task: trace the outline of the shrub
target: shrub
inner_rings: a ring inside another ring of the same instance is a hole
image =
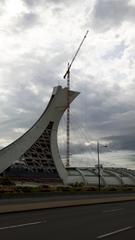
[[[15,184],[10,178],[6,177],[2,177],[1,179],[0,177],[0,185],[3,185],[12,186],[10,185],[15,186]]]

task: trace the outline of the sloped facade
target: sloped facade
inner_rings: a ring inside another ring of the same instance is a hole
[[[67,94],[68,88],[63,88],[60,86],[56,86],[58,87],[54,87],[53,92],[47,107],[43,114],[35,124],[25,134],[15,141],[0,151],[0,173],[4,172],[4,170],[8,169],[13,163],[19,160],[23,160],[23,162],[29,171],[30,168],[35,174],[39,173],[43,171],[47,173],[51,181],[54,177],[61,180],[65,183],[68,175],[68,173],[63,164],[60,158],[58,146],[57,141],[57,135],[59,123],[62,116],[67,107]],[[69,102],[71,103],[74,99],[79,93],[73,91],[69,91]]]

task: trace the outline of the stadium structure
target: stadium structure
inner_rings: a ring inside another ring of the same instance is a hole
[[[21,180],[43,181],[45,183],[62,183],[66,185],[71,184],[79,183],[92,185],[98,185],[100,177],[101,184],[103,186],[116,186],[126,185],[130,186],[135,185],[135,171],[130,169],[122,168],[103,168],[103,166],[96,165],[95,167],[70,167],[66,168],[63,163],[60,156],[57,139],[58,128],[61,118],[65,111],[67,107],[67,93],[69,96],[69,104],[78,96],[79,92],[72,91],[65,87],[58,86],[53,89],[52,95],[46,109],[36,123],[23,135],[15,141],[6,147],[0,150],[0,172],[1,176],[7,176]],[[100,168],[100,176],[99,175],[99,166]]]

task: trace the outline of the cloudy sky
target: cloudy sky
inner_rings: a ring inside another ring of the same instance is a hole
[[[121,166],[135,169],[135,62],[135,0],[79,0],[75,1],[69,0],[0,0],[0,112],[0,146],[4,147],[13,141],[26,131],[38,118],[46,106],[54,86],[59,85],[66,86],[66,81],[62,78],[66,70],[67,62],[71,60],[79,44],[88,29],[90,31],[72,68],[71,75],[71,88],[81,92],[79,96],[72,105],[71,116],[72,121],[71,126],[71,159],[72,165],[91,166],[97,163],[96,148],[96,142],[100,141],[101,161],[106,166]],[[59,136],[59,143],[62,155],[64,155],[65,144],[65,117],[60,123]],[[103,144],[108,144],[108,148],[104,149]]]

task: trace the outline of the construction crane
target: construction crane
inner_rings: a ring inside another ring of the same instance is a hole
[[[87,35],[89,31],[87,29],[87,31],[80,44],[71,61],[71,63],[68,63],[67,71],[66,72],[63,77],[65,79],[67,79],[67,144],[66,159],[66,167],[69,167],[70,165],[70,100],[69,102],[70,98],[69,100],[70,95],[69,97],[70,85],[70,72],[72,65],[76,58],[84,41],[87,36]]]

